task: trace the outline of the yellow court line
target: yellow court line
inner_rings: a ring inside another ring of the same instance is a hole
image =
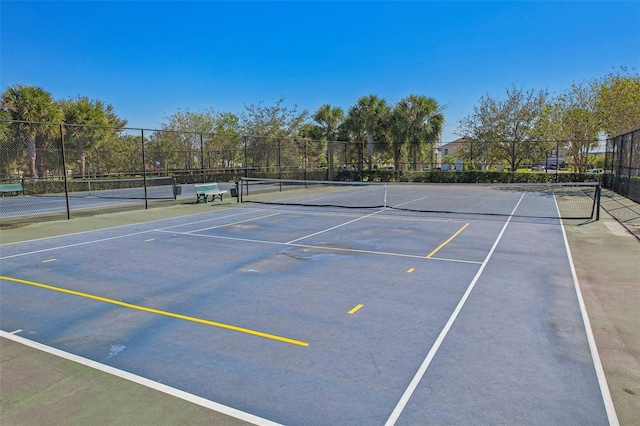
[[[469,222],[462,226],[462,227],[448,239],[426,256],[427,258],[431,258],[434,255],[441,249],[450,242],[462,232],[465,228],[469,226]]]
[[[56,261],[56,259],[54,258],[50,258],[52,259],[47,259],[42,261],[42,263],[47,263]]]
[[[407,270],[407,273],[413,273],[415,270],[415,268],[411,268]]]
[[[236,326],[185,315],[155,309],[128,303],[95,295],[53,286],[5,276],[0,276],[0,280],[4,280],[24,284],[35,286],[59,292],[87,298],[112,304],[133,309],[156,314],[212,326],[257,336],[269,339],[306,347],[310,343],[302,341],[284,337]]]
[[[363,304],[359,304],[357,305],[349,311],[348,310],[348,314],[353,314],[359,310],[364,306]]]

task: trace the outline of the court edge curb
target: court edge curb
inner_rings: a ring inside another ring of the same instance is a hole
[[[5,331],[0,330],[0,337],[10,340],[15,342],[85,366],[132,382],[169,395],[218,412],[256,425],[275,426],[281,426],[280,424],[227,406],[197,396],[171,387],[101,363],[51,347]]]

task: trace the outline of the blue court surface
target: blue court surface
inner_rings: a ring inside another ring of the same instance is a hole
[[[608,395],[586,317],[561,223],[558,219],[517,218],[513,216],[431,215],[381,209],[339,209],[243,204],[236,208],[203,207],[203,214],[1,246],[0,312],[1,330],[107,365],[272,422],[291,425],[476,424],[601,425],[609,423]]]

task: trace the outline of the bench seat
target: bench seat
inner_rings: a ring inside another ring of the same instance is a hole
[[[10,183],[6,184],[0,184],[0,193],[3,197],[6,193],[12,194],[10,193],[21,193],[24,197],[24,189],[22,184],[20,183]]]
[[[208,202],[208,198],[210,195],[212,203],[217,196],[222,202],[223,198],[223,194],[227,193],[227,190],[220,190],[217,183],[205,183],[203,184],[194,184],[195,190],[197,197],[196,203],[200,202],[201,197],[206,204]]]

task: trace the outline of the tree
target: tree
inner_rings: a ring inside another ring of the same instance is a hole
[[[289,107],[284,105],[284,98],[279,98],[270,106],[266,106],[262,103],[245,105],[245,109],[240,115],[240,126],[248,137],[246,141],[248,150],[251,154],[252,162],[254,167],[262,166],[268,168],[275,163],[279,165],[297,162],[301,163],[303,159],[297,145],[293,144],[286,147],[281,146],[282,140],[292,138],[297,135],[308,116],[308,111],[299,112],[296,105]]]
[[[433,153],[433,147],[435,143],[441,135],[444,123],[444,117],[435,99],[426,97],[421,95],[409,95],[408,97],[400,100],[396,105],[393,112],[394,153],[395,169],[399,171],[398,164],[402,146],[409,143],[413,156],[413,169],[417,171],[418,154],[419,150],[427,144]]]
[[[213,134],[216,129],[217,114],[213,108],[206,108],[196,112],[180,109],[174,113],[165,117],[165,122],[161,124],[162,132],[151,135],[150,139],[154,154],[154,161],[163,163],[165,168],[192,170],[197,167],[204,167],[204,162],[202,157],[204,140],[203,133]],[[199,157],[199,164],[195,164]]]
[[[217,158],[222,162],[223,167],[234,167],[236,163],[241,161],[240,149],[241,139],[241,128],[238,116],[229,112],[216,113],[214,133],[208,143],[205,141],[205,156],[210,159]]]
[[[107,174],[116,173],[123,173],[134,174],[139,173],[142,169],[142,157],[141,153],[142,145],[142,141],[141,136],[123,135],[114,133],[104,145],[104,149],[100,149],[100,154],[99,163],[101,171]]]
[[[86,170],[87,152],[94,148],[98,148],[109,140],[126,125],[126,121],[119,118],[114,111],[113,107],[98,100],[91,100],[86,97],[82,96],[75,99],[71,99],[60,103],[64,116],[67,146],[71,149],[75,149],[78,161],[79,171],[82,177],[86,177]]]
[[[298,134],[300,141],[303,145],[302,149],[306,156],[306,164],[312,163],[318,165],[326,165],[327,161],[327,155],[326,132],[321,126],[310,123],[305,123],[300,128]]]
[[[245,105],[245,109],[240,115],[240,119],[241,127],[247,135],[281,138],[286,137],[291,137],[296,134],[300,127],[305,121],[308,115],[308,111],[298,112],[296,104],[290,107],[284,105],[285,99],[281,97],[275,101],[272,106],[264,106],[263,103]]]
[[[380,98],[372,94],[358,99],[357,103],[349,109],[348,115],[345,121],[353,134],[366,137],[366,146],[369,169],[372,170],[373,166],[372,155],[373,155],[374,141],[376,134],[380,134],[385,127],[390,115],[391,110],[385,99]]]
[[[583,84],[573,84],[556,98],[550,110],[547,132],[552,138],[563,142],[563,148],[567,149],[573,162],[573,166],[580,172],[584,173],[589,165],[589,157],[592,150],[598,146],[598,135],[600,128],[596,111],[596,105],[599,87],[594,80]]]
[[[338,107],[332,107],[328,104],[323,104],[312,117],[315,122],[319,124],[324,131],[324,137],[328,144],[328,150],[327,154],[330,172],[330,176],[332,176],[333,160],[333,144],[330,142],[335,140],[337,130],[344,120],[344,111]]]
[[[12,120],[26,122],[15,128],[20,133],[15,135],[17,140],[22,140],[29,159],[29,175],[36,178],[45,174],[43,164],[37,162],[37,153],[44,148],[48,140],[59,131],[58,127],[41,123],[61,123],[63,118],[61,110],[54,101],[50,93],[41,88],[33,86],[24,86],[19,84],[9,88],[3,93],[1,103],[2,108],[9,112]]]
[[[311,118],[322,127],[325,133],[325,137],[327,141],[336,139],[336,132],[339,126],[344,120],[344,111],[339,107],[332,107],[328,104],[323,104]]]
[[[628,72],[626,68],[622,68],[618,73],[612,73],[602,78],[597,81],[599,88],[596,104],[596,113],[602,129],[609,137],[617,136],[631,131],[640,128],[640,74]]]
[[[472,113],[459,121],[459,126],[456,133],[463,137],[469,144],[473,144],[474,160],[476,155],[483,155],[482,159],[487,162],[491,162],[497,159],[505,159],[513,172],[524,162],[531,162],[539,149],[539,140],[544,139],[543,130],[544,116],[548,103],[548,95],[546,91],[524,90],[513,85],[506,92],[506,99],[495,99],[488,94],[482,97]]]

